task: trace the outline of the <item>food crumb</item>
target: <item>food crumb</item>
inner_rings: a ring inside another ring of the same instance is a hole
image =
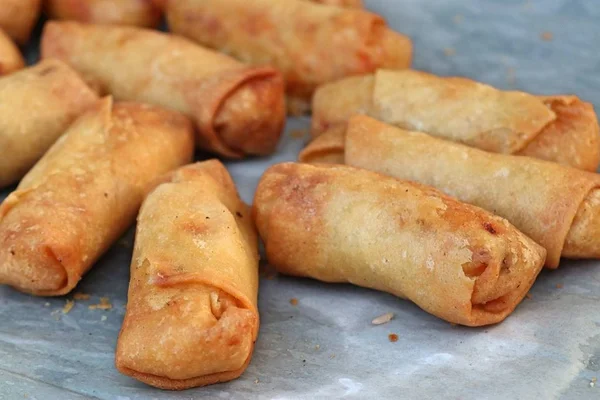
[[[298,303],[298,299],[296,298],[291,298],[290,301],[289,301],[291,305],[296,306]]]
[[[390,312],[388,312],[373,319],[372,322],[373,325],[379,325],[384,324],[392,320],[394,316],[394,314]]]
[[[293,130],[290,132],[290,136],[295,139],[300,139],[304,138],[307,134],[307,131],[305,130]]]
[[[331,354],[329,358],[332,359],[336,358],[335,357],[335,354]]]
[[[595,377],[593,377],[590,382],[589,385],[589,386],[593,388],[594,387],[595,387],[597,382],[597,378]]]
[[[65,314],[69,313],[74,306],[74,304],[75,304],[73,300],[67,300],[65,305],[62,310],[62,313]]]
[[[47,301],[44,305],[45,307],[49,307],[50,305],[49,301],[48,303]]]
[[[553,40],[553,36],[552,32],[546,31],[541,34],[541,39],[545,41],[551,41]]]
[[[390,342],[397,342],[399,338],[397,334],[392,333],[388,335],[388,338]]]
[[[320,349],[320,345],[318,343],[315,347],[316,350],[319,350]]]
[[[458,14],[453,17],[453,20],[455,24],[459,24],[463,22],[464,18],[462,15]]]
[[[90,295],[85,293],[79,292],[78,292],[74,294],[73,298],[76,300],[88,300],[90,299]]]
[[[254,380],[254,383],[257,384],[259,383],[259,379],[258,378]]]
[[[106,314],[105,316],[104,314],[101,318],[102,323],[103,322],[107,320]]]
[[[533,296],[529,293],[527,293],[526,296],[527,299],[532,299]]]
[[[98,304],[90,305],[88,308],[91,310],[99,309],[102,310],[108,310],[112,309],[112,305],[110,302],[108,297],[101,297],[100,299],[100,303]]]
[[[456,50],[453,48],[444,48],[444,54],[449,57],[454,56],[456,54]]]
[[[558,283],[557,285],[556,283],[556,288],[560,289],[563,288],[563,284],[562,283]]]

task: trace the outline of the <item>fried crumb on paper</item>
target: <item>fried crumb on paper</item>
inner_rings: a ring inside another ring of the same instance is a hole
[[[254,380],[254,383],[257,384],[259,383],[259,379],[258,378]]]
[[[108,297],[101,297],[100,299],[100,303],[98,304],[90,305],[88,308],[91,310],[99,309],[102,310],[108,310],[112,309],[112,305]]]
[[[64,314],[68,314],[71,311],[74,306],[75,302],[72,300],[66,300],[66,303],[62,310],[63,315]]]
[[[373,319],[372,322],[373,325],[379,325],[387,323],[393,319],[394,315],[393,313],[389,312],[388,312]]]
[[[389,341],[393,343],[393,342],[397,342],[399,338],[397,334],[393,333],[389,334],[388,337]]]
[[[454,48],[448,47],[446,48],[444,48],[444,54],[449,57],[454,56],[456,54],[456,50]]]
[[[101,318],[102,323],[103,322],[107,320],[107,316],[105,315],[104,314]]]
[[[88,294],[80,292],[78,292],[73,295],[74,300],[89,300],[91,296]]]
[[[548,31],[543,31],[541,35],[541,39],[545,41],[552,41],[553,39],[553,33]]]
[[[290,301],[289,301],[292,306],[294,306],[298,305],[298,299],[296,298],[291,298]]]
[[[557,283],[556,286],[557,289],[560,289],[564,287],[565,286],[561,283]]]
[[[316,345],[315,346],[315,350],[319,350],[320,349],[320,345],[318,344]]]

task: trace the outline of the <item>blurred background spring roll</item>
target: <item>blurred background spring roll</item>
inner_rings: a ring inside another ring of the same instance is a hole
[[[561,256],[571,258],[600,258],[600,175],[533,158],[492,153],[436,138],[423,133],[408,131],[385,124],[365,116],[355,116],[349,120],[347,132],[333,131],[327,132],[320,136],[300,154],[300,161],[315,163],[328,162],[343,163],[432,186],[460,200],[483,208],[505,218],[547,250],[546,267],[558,268]]]
[[[184,38],[155,31],[138,28],[118,26],[83,24],[75,22],[50,22],[45,25],[41,47],[42,57],[56,57],[68,63],[83,75],[94,86],[114,95],[116,99],[147,102],[180,111],[193,119],[197,128],[197,144],[202,148],[230,158],[240,158],[246,155],[267,155],[275,150],[285,122],[285,111],[283,81],[280,73],[270,67],[249,67],[225,55],[203,48]]]
[[[149,184],[159,176],[189,161],[193,153],[193,134],[190,121],[179,113],[143,104],[127,103],[113,104],[111,98],[104,98],[73,123],[66,132],[22,180],[16,190],[9,195],[0,206],[0,282],[27,293],[50,296],[66,294],[74,288],[83,275],[133,221]]]
[[[25,62],[19,49],[9,36],[0,27],[0,76],[7,75],[25,67]]]
[[[310,109],[310,99],[317,86],[346,76],[370,73],[380,67],[391,68],[408,68],[411,62],[412,46],[410,39],[389,29],[382,17],[363,10],[323,5],[301,0],[182,0],[167,2],[167,17],[170,29],[174,32],[193,39],[202,44],[220,50],[250,64],[261,65],[273,65],[282,71],[286,81],[289,111],[298,114]]]
[[[594,172],[600,161],[600,142],[598,121],[592,105],[573,96],[537,96],[515,91],[504,91],[464,78],[452,77],[444,78],[413,70],[398,71],[380,70],[373,75],[349,78],[323,86],[316,92],[313,101],[312,135],[317,136],[334,125],[345,124],[349,117],[355,114],[366,114],[381,121],[406,129],[424,132],[441,138],[458,142],[492,152],[530,156]]]
[[[253,213],[259,233],[265,244],[268,261],[281,273],[318,279],[327,282],[346,282],[391,293],[410,300],[426,311],[450,322],[471,326],[487,325],[499,322],[512,312],[528,291],[544,264],[545,250],[505,220],[477,207],[459,202],[431,188],[360,169],[338,165],[331,166],[287,163],[271,167],[262,177],[255,195]]]
[[[39,17],[41,9],[41,0],[0,0],[0,29],[2,29],[16,42],[20,45],[24,45],[28,40],[33,29]]]
[[[160,185],[146,198],[139,214],[126,313],[117,346],[116,365],[120,372],[159,388],[177,390],[231,380],[241,375],[250,361],[259,326],[257,306],[258,278],[258,239],[251,217],[249,207],[240,200],[233,182],[224,166],[215,160],[184,166],[172,174],[166,182]]]
[[[53,19],[72,20],[83,22],[103,24],[113,24],[130,25],[150,28],[155,27],[159,24],[161,17],[161,10],[150,0],[45,0],[44,5],[44,10],[48,17]]]
[[[48,59],[36,65],[0,78],[0,188],[17,182],[24,175],[69,126],[73,120],[98,100],[96,95],[70,67],[58,60]]]
[[[309,0],[307,1],[312,1],[318,3],[329,5],[347,7],[352,7],[361,8],[363,7],[362,0]]]

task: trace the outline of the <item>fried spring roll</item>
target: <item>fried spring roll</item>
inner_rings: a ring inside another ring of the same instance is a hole
[[[47,15],[51,18],[101,24],[113,24],[130,25],[153,28],[159,24],[161,17],[161,10],[150,0],[45,0],[44,8]]]
[[[170,176],[166,183],[161,184],[146,198],[139,214],[128,297],[127,310],[117,345],[116,366],[122,373],[159,388],[179,390],[231,380],[241,375],[250,361],[259,326],[257,306],[258,278],[258,263],[257,236],[248,207],[240,200],[233,182],[224,166],[216,160],[184,166]]]
[[[497,323],[510,314],[526,294],[544,264],[545,250],[505,220],[479,208],[459,202],[432,188],[396,179],[365,170],[344,166],[318,166],[288,163],[271,167],[262,177],[255,196],[253,214],[261,237],[265,244],[268,261],[282,273],[297,276],[310,277],[329,282],[346,282],[388,292],[412,301],[427,312],[454,323],[475,326]]]
[[[0,76],[9,74],[25,67],[25,62],[21,53],[16,45],[6,33],[0,27]]]
[[[60,61],[50,59],[0,79],[0,188],[17,182],[35,163],[67,128],[73,120],[98,100],[96,95],[72,69]]]
[[[355,116],[349,120],[347,133],[337,128],[320,136],[300,153],[300,161],[312,163],[331,162],[351,165],[432,186],[460,200],[483,208],[505,218],[547,250],[546,267],[558,268],[561,256],[571,258],[600,258],[600,176],[573,168],[533,158],[491,153],[437,138],[421,133],[408,131],[385,124],[365,116]]]
[[[52,296],[66,294],[74,288],[83,275],[133,221],[149,184],[159,176],[190,160],[193,152],[193,133],[189,120],[181,114],[152,106],[132,103],[112,104],[111,98],[104,98],[74,122],[65,133],[22,180],[16,190],[9,195],[0,206],[0,283],[9,285],[21,291],[37,295]]]
[[[171,31],[196,40],[202,44],[222,51],[248,63],[259,65],[269,64],[275,66],[282,71],[286,80],[290,112],[299,113],[309,109],[311,96],[318,85],[348,76],[369,73],[380,67],[395,69],[409,67],[412,55],[412,45],[410,39],[389,29],[382,17],[360,9],[345,8],[316,4],[302,0],[184,0],[167,2],[167,17]]]
[[[521,92],[500,91],[492,87],[463,78],[444,78],[417,71],[397,71],[379,70],[374,75],[350,78],[321,87],[314,95],[312,136],[317,136],[334,125],[344,125],[351,115],[364,114],[404,129],[420,131],[445,139],[455,141],[492,152],[522,155],[543,159],[585,170],[595,171],[600,161],[600,142],[597,118],[592,105],[572,96],[535,96]]]
[[[39,17],[41,6],[41,0],[0,0],[0,29],[2,29],[20,45],[24,45],[29,39],[31,32]]]
[[[362,0],[309,0],[318,3],[329,5],[347,7],[363,8]]]
[[[159,105],[179,111],[193,118],[197,128],[197,142],[201,148],[232,158],[240,158],[246,155],[264,155],[275,151],[285,120],[285,112],[283,82],[280,73],[269,67],[249,67],[229,57],[201,47],[184,38],[139,28],[102,25],[90,25],[73,22],[48,22],[45,27],[41,46],[42,56],[59,58],[71,65],[87,79],[119,99],[141,101]]]

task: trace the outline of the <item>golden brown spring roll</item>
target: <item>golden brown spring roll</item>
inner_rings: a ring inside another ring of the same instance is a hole
[[[300,156],[300,161],[312,163],[333,162],[359,167],[432,186],[460,200],[483,208],[505,218],[547,250],[546,266],[552,268],[558,267],[561,256],[572,258],[600,258],[600,175],[533,158],[492,153],[436,138],[423,133],[408,131],[386,124],[365,116],[354,116],[349,121],[346,133],[337,128],[320,136],[305,148]]]
[[[159,388],[179,390],[231,380],[239,377],[249,364],[258,332],[259,318],[257,309],[258,271],[257,235],[251,219],[249,207],[240,200],[233,182],[224,166],[215,160],[184,166],[170,176],[166,183],[161,184],[146,198],[139,214],[126,313],[117,346],[116,365],[120,372]]]
[[[43,61],[36,65],[0,78],[0,188],[17,182],[35,163],[67,128],[73,120],[98,100],[97,96],[71,68],[60,61],[51,59]]]
[[[312,94],[318,85],[348,76],[369,73],[380,67],[395,69],[409,67],[412,55],[412,45],[410,39],[389,29],[382,17],[363,10],[323,5],[301,0],[184,0],[167,2],[167,17],[171,31],[196,40],[202,44],[222,51],[246,62],[257,65],[271,64],[283,72],[286,82],[290,111],[299,113],[308,110]]]
[[[20,45],[24,45],[29,39],[31,32],[39,17],[41,6],[41,0],[0,0],[0,29],[2,29]]]
[[[21,53],[17,46],[5,32],[0,27],[0,76],[9,74],[25,67],[25,62]]]
[[[133,221],[149,184],[159,176],[189,161],[193,152],[193,134],[190,121],[179,113],[144,104],[128,103],[113,104],[111,98],[104,98],[73,123],[64,134],[22,180],[16,190],[9,195],[0,206],[0,283],[9,285],[21,291],[37,295],[53,296],[66,294],[74,288],[83,275]]]
[[[346,282],[391,293],[410,300],[426,311],[448,321],[469,326],[479,326],[500,322],[511,313],[526,294],[544,264],[545,250],[505,220],[477,207],[462,203],[429,187],[346,166],[297,164],[287,163],[271,167],[262,177],[255,196],[253,213],[260,235],[264,242],[269,263],[285,274],[315,278],[327,282]]]
[[[95,86],[99,86],[119,99],[147,102],[176,110],[192,117],[197,127],[197,142],[201,148],[232,158],[239,158],[245,155],[264,155],[275,151],[285,120],[283,80],[279,72],[269,67],[249,67],[229,57],[201,47],[184,38],[140,28],[100,25],[90,25],[73,22],[48,22],[45,27],[41,46],[42,56],[59,58],[71,65]]]
[[[374,75],[350,78],[323,86],[316,92],[313,101],[313,118],[312,135],[317,136],[334,125],[344,125],[351,115],[364,114],[404,129],[420,131],[445,139],[459,142],[488,151],[529,156],[556,162],[584,170],[595,171],[600,161],[600,143],[597,118],[592,105],[572,96],[534,96],[523,92],[501,91],[489,86],[463,78],[452,77],[444,78],[417,71],[399,71],[379,70]]]
[[[50,18],[102,24],[113,24],[130,25],[150,28],[155,27],[159,24],[161,17],[161,10],[150,0],[45,0],[44,7],[46,13]]]
[[[362,1],[360,0],[309,0],[318,3],[329,5],[345,7],[349,7],[362,8],[363,6]]]

